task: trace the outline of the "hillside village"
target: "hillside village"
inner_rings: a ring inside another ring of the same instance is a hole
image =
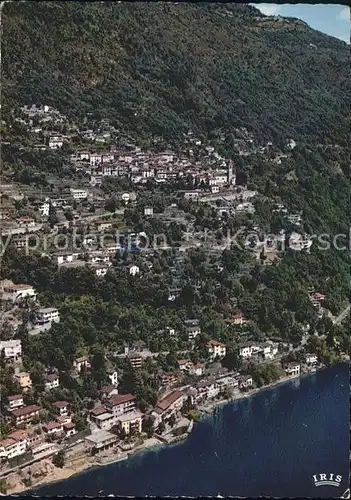
[[[95,121],[86,116],[85,123],[79,126],[48,105],[25,105],[14,115],[12,124],[3,124],[10,139],[4,147],[4,173],[1,188],[2,267],[1,302],[1,475],[13,489],[18,482],[28,487],[47,473],[38,467],[52,457],[55,468],[82,456],[94,464],[121,459],[150,442],[173,442],[184,437],[201,413],[211,412],[217,403],[237,398],[270,384],[312,371],[347,355],[347,337],[337,329],[347,313],[344,302],[333,300],[333,290],[317,276],[311,277],[307,292],[301,291],[302,300],[275,312],[279,300],[264,295],[275,279],[290,289],[288,279],[278,277],[285,259],[312,259],[315,242],[305,226],[303,211],[292,208],[278,196],[271,198],[252,181],[240,159],[261,157],[278,169],[289,163],[297,142],[288,138],[282,151],[271,143],[260,145],[246,129],[238,129],[231,141],[239,161],[228,159],[221,151],[228,138],[221,132],[214,138],[197,137],[190,131],[174,146],[157,137],[142,146],[124,136],[106,120]],[[257,312],[249,296],[262,292],[262,308]],[[20,146],[18,136],[26,138]]]

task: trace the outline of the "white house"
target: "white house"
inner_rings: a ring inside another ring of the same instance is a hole
[[[246,358],[250,357],[254,354],[258,353],[261,349],[260,347],[252,343],[246,343],[239,347],[239,355],[244,358]]]
[[[69,415],[68,414],[68,409],[70,404],[66,401],[56,401],[58,402],[54,402],[52,405],[55,409],[57,413],[61,416]]]
[[[107,371],[108,378],[110,379],[112,385],[116,386],[114,387],[118,386],[118,373],[117,371],[112,369]]]
[[[266,343],[262,345],[262,351],[261,351],[264,358],[265,359],[273,359],[276,354],[278,353],[278,349],[277,345],[269,343]]]
[[[285,370],[286,375],[291,376],[296,376],[300,375],[300,364],[295,362],[293,362],[286,365]]]
[[[11,339],[13,340],[1,341],[0,342],[0,353],[3,349],[4,350],[5,358],[6,359],[16,360],[21,358],[22,353],[22,349],[21,340],[15,339]]]
[[[253,384],[253,380],[251,376],[249,375],[242,375],[244,376],[240,376],[238,381],[240,390],[241,389],[244,389],[252,386]]]
[[[182,360],[178,360],[178,366],[181,371],[187,372],[193,364],[192,363],[190,360],[180,359]]]
[[[110,411],[104,410],[106,411],[97,415],[91,415],[91,421],[101,430],[109,431],[116,423],[117,417],[113,415],[114,414]]]
[[[49,216],[50,206],[50,202],[46,201],[41,205],[39,206],[39,210],[41,217],[47,217]]]
[[[76,434],[76,428],[75,423],[71,422],[66,422],[68,423],[63,424],[63,429],[66,438]]]
[[[51,136],[49,139],[49,148],[54,150],[57,149],[61,148],[63,144],[63,138],[59,136]]]
[[[3,292],[2,296],[3,300],[9,300],[13,302],[22,300],[26,298],[29,298],[35,301],[36,297],[36,292],[33,286],[25,284],[15,284],[10,281],[5,281],[7,282],[2,282],[2,286]]]
[[[0,457],[8,460],[25,453],[27,448],[27,440],[24,438],[20,438],[16,439],[13,437],[9,437],[5,439],[0,441]]]
[[[21,394],[17,394],[17,395],[8,396],[8,410],[11,411],[13,410],[21,407],[24,406],[24,402],[23,397]]]
[[[184,194],[184,198],[190,200],[195,200],[199,199],[199,197],[200,191],[193,190],[191,191],[185,191]]]
[[[36,313],[36,320],[37,324],[41,325],[53,322],[58,323],[60,320],[59,311],[55,308],[40,308]]]
[[[134,265],[132,265],[129,269],[129,274],[133,276],[137,276],[135,275],[139,274],[140,270],[138,266]]]
[[[222,186],[226,184],[227,182],[227,173],[216,173],[215,176],[215,185],[218,186]]]
[[[109,269],[109,265],[107,264],[91,264],[91,268],[93,269],[96,276],[99,277],[104,277],[107,273]]]
[[[90,161],[90,166],[95,166],[101,163],[102,163],[102,155],[97,153],[93,154],[90,154],[89,163]]]
[[[56,259],[58,265],[60,265],[66,263],[73,262],[74,258],[74,254],[70,252],[58,252],[60,253],[52,254],[52,257]]]
[[[189,374],[191,375],[200,376],[203,374],[204,366],[203,364],[199,362],[189,368]]]
[[[188,326],[186,329],[188,335],[188,339],[190,340],[194,340],[201,332],[201,330],[200,326]]]
[[[59,387],[59,376],[56,374],[50,374],[45,377],[45,389],[50,390],[54,389]]]
[[[216,378],[216,385],[218,388],[221,393],[225,388],[230,388],[234,390],[232,391],[237,391],[239,386],[238,377],[236,373],[229,373],[221,375],[220,376]]]
[[[312,365],[317,363],[318,359],[316,354],[306,354],[306,362],[308,365]]]
[[[210,340],[206,345],[207,351],[210,358],[212,360],[218,357],[222,358],[226,356],[226,345],[215,340]]]
[[[88,369],[91,367],[90,361],[89,361],[88,357],[84,356],[82,357],[76,358],[73,363],[73,366],[75,370],[80,374],[83,368]]]
[[[52,436],[61,433],[63,430],[63,425],[60,423],[56,421],[51,421],[43,425],[43,429],[46,434]]]
[[[75,189],[71,188],[70,190],[71,194],[72,195],[74,199],[78,200],[82,199],[86,199],[88,195],[87,191],[85,190],[79,189]]]

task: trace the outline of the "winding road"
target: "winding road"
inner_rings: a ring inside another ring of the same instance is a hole
[[[350,311],[350,304],[348,304],[348,305],[335,319],[334,317],[333,323],[336,325],[341,324],[342,322],[346,317],[349,313]]]

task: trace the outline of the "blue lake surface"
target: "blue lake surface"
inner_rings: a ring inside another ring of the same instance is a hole
[[[64,481],[39,488],[31,493],[38,495],[90,495],[126,495],[139,496],[154,495],[215,496],[219,494],[234,496],[340,497],[348,486],[349,450],[349,364],[340,364],[262,392],[252,397],[231,403],[223,407],[213,416],[206,417],[196,424],[188,439],[181,443],[144,452],[126,461],[90,470]],[[314,487],[312,475],[329,472],[342,475],[341,487],[325,486]]]

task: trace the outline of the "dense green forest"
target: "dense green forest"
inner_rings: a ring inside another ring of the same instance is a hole
[[[38,103],[53,105],[72,117],[84,116],[88,112],[112,119],[114,124],[139,136],[158,134],[170,137],[189,129],[206,132],[218,127],[228,131],[235,127],[245,126],[259,138],[279,140],[288,137],[299,139],[307,135],[329,142],[347,143],[347,97],[349,93],[349,49],[345,43],[313,30],[300,20],[268,18],[253,7],[233,4],[207,4],[95,2],[15,2],[4,5],[2,20],[2,93],[4,116],[11,106]]]

